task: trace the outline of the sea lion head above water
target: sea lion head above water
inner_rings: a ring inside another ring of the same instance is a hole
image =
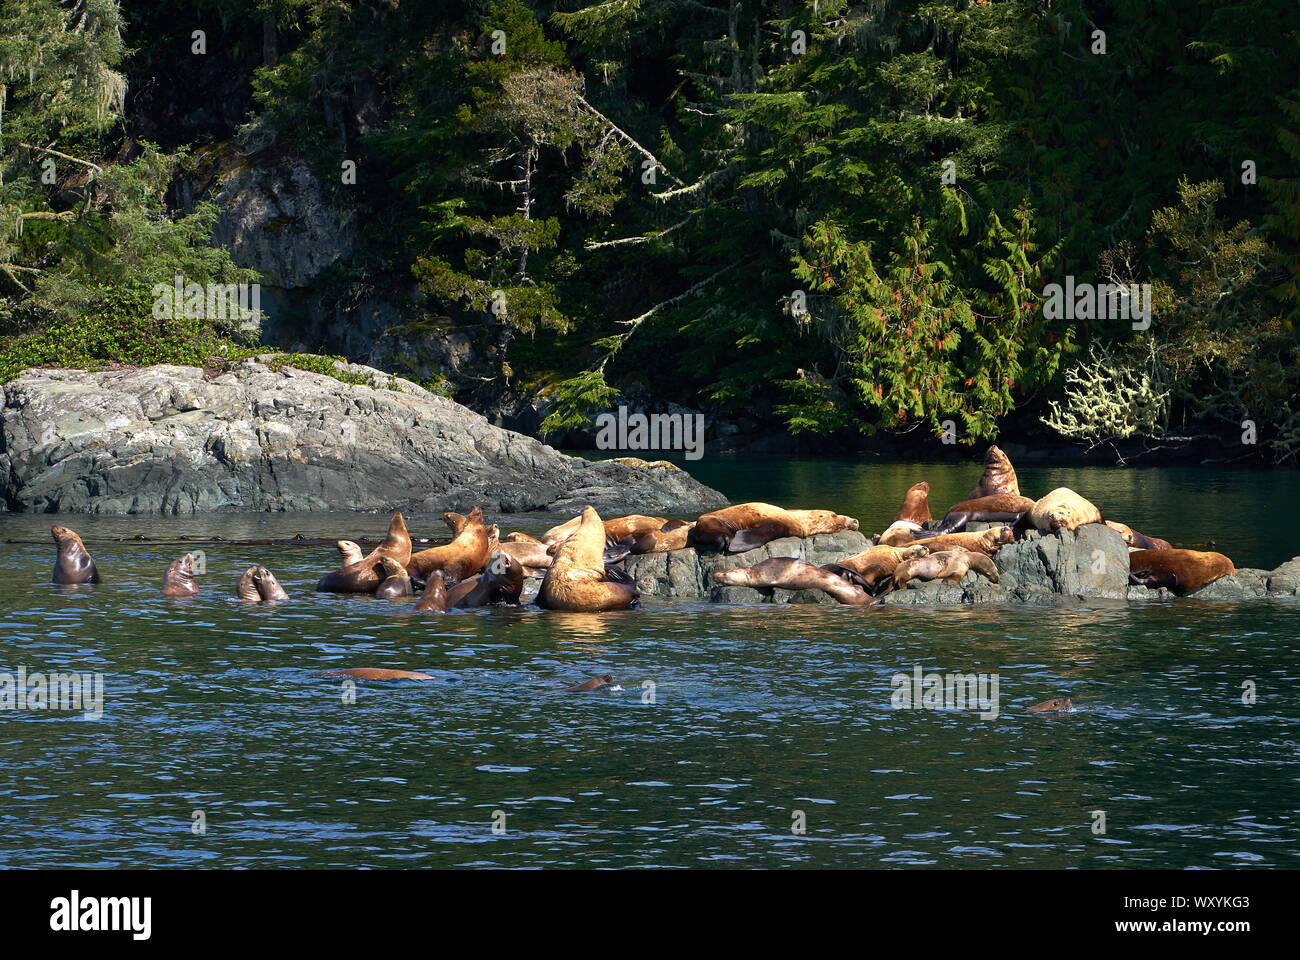
[[[586,692],[601,689],[612,685],[614,681],[612,674],[589,674],[590,679],[574,686],[567,688],[566,692]]]
[[[59,585],[98,584],[100,580],[95,564],[79,536],[71,530],[63,526],[55,525],[51,527],[51,534],[56,545],[57,553],[52,582]]]
[[[363,558],[363,553],[359,545],[353,541],[347,540],[337,540],[336,546],[341,556],[341,563],[340,568],[346,567],[358,562]]]
[[[394,599],[409,596],[412,591],[410,577],[405,566],[391,557],[382,556],[377,560],[383,578],[375,591],[376,598],[383,599]]]
[[[162,592],[164,596],[173,597],[187,597],[197,595],[200,591],[198,585],[194,578],[194,557],[192,553],[187,553],[170,563],[164,575],[164,581]]]
[[[1027,713],[1046,713],[1069,712],[1073,709],[1071,698],[1054,698],[1029,707]]]
[[[248,568],[241,577],[237,586],[237,597],[247,602],[274,602],[290,599],[273,574],[266,566],[256,565]]]
[[[905,495],[904,502],[894,517],[893,522],[904,521],[920,525],[931,521],[932,517],[928,503],[928,495],[930,488],[928,482],[922,481],[909,488]]]
[[[415,608],[416,613],[444,613],[447,609],[447,593],[445,583],[441,571],[435,571],[429,577],[424,591]]]
[[[1016,475],[1009,458],[995,444],[988,448],[985,459],[985,469],[980,481],[968,496],[967,500],[996,495],[1008,495],[1019,496],[1020,492]]]
[[[382,580],[379,557],[386,557],[405,565],[411,556],[411,541],[402,513],[393,514],[386,537],[372,552],[361,559],[325,575],[316,587],[316,591],[347,593],[372,593]],[[341,552],[345,549],[340,545]]]

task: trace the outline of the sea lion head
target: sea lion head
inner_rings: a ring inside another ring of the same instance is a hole
[[[434,571],[429,577],[424,591],[415,608],[416,612],[424,612],[441,613],[447,610],[447,593],[444,579],[441,571]]]
[[[1054,698],[1028,708],[1028,713],[1043,713],[1068,712],[1073,710],[1071,698]]]
[[[253,568],[252,580],[258,590],[263,601],[271,601],[288,599],[288,595],[272,572],[264,566],[258,565]]]
[[[454,512],[449,511],[442,514],[442,520],[449,528],[453,536],[459,535],[469,521],[464,515]]]
[[[81,538],[73,531],[65,527],[58,525],[51,526],[51,534],[54,541],[61,549],[66,543],[82,546]]]
[[[380,556],[376,562],[380,569],[381,576],[385,578],[396,577],[405,579],[408,575],[404,565],[390,557],[384,556]]]
[[[260,568],[256,566],[251,566],[245,570],[238,581],[236,593],[239,599],[246,602],[259,602],[263,599],[255,580],[256,573]]]
[[[342,557],[343,565],[346,566],[359,561],[363,558],[362,550],[358,544],[349,540],[337,540],[336,546]]]
[[[198,586],[194,579],[194,557],[192,553],[186,553],[170,563],[164,575],[163,594],[167,596],[192,596],[199,592]]]
[[[916,524],[923,524],[933,519],[928,504],[928,495],[930,488],[928,482],[922,481],[909,488],[905,495],[903,504],[893,519],[894,522],[904,521]]]

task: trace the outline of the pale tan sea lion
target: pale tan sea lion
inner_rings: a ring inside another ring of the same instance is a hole
[[[386,537],[371,553],[361,559],[338,570],[325,575],[317,585],[316,590],[326,592],[361,593],[371,593],[378,587],[382,579],[378,561],[380,557],[388,557],[405,566],[411,555],[411,541],[402,513],[393,514]],[[340,545],[341,552],[345,549]]]
[[[1000,547],[1014,542],[1014,533],[1012,527],[1003,525],[976,532],[960,532],[929,537],[923,535],[914,542],[924,546],[933,552],[954,548],[960,548],[992,556]]]
[[[587,612],[625,609],[638,603],[638,591],[626,574],[614,568],[606,568],[604,560],[606,540],[604,524],[595,510],[588,505],[584,510],[579,528],[562,544],[544,578],[536,600],[538,605],[548,609]]]
[[[1172,544],[1165,540],[1144,535],[1122,523],[1106,519],[1105,524],[1119,533],[1129,547],[1137,549],[1172,549]]]
[[[489,534],[484,522],[481,508],[475,506],[450,543],[412,554],[406,565],[408,572],[425,579],[435,570],[442,571],[445,584],[449,587],[476,574],[482,570],[489,556]],[[459,515],[444,514],[444,520],[455,530],[455,520]]]
[[[340,570],[358,562],[363,559],[363,552],[358,544],[349,540],[340,540],[335,542],[341,556]]]
[[[826,510],[789,510],[763,502],[749,502],[700,515],[687,537],[688,545],[707,551],[743,552],[787,536],[804,537],[819,533],[829,533],[858,528],[858,520]]]
[[[825,569],[794,558],[773,558],[749,566],[714,572],[714,582],[731,586],[776,587],[793,590],[812,589],[821,590],[845,605],[873,605],[879,601],[857,585]]]
[[[1052,491],[1037,501],[1030,510],[1029,517],[1030,523],[1039,530],[1045,532],[1053,532],[1059,529],[1073,530],[1082,525],[1102,522],[1102,515],[1097,507],[1069,488],[1061,487]]]
[[[938,579],[959,582],[969,570],[975,570],[994,583],[999,582],[999,573],[993,561],[985,554],[959,549],[933,553],[901,563],[895,570],[893,576],[893,589],[903,589],[911,579],[930,580]]]

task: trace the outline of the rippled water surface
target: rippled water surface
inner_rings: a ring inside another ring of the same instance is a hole
[[[329,546],[207,544],[201,596],[183,601],[159,596],[162,570],[186,545],[121,542],[130,535],[244,538],[382,536],[387,517],[341,514],[144,518],[0,516],[0,537],[12,541],[0,556],[0,671],[103,673],[105,713],[0,710],[0,866],[54,867],[433,866],[1235,867],[1300,865],[1300,692],[1296,652],[1300,602],[1079,604],[1062,608],[891,609],[649,602],[639,611],[587,616],[526,608],[411,617],[408,604],[313,593],[315,581],[338,560]],[[1020,469],[1027,493],[1068,483],[1142,531],[1189,543],[1213,539],[1241,565],[1271,567],[1299,552],[1291,509],[1300,491],[1292,473]],[[908,483],[929,478],[936,505],[961,498],[979,477],[975,467],[718,462],[699,473],[731,496],[852,511],[868,530],[888,520]],[[997,675],[999,712],[891,709],[891,676],[922,669]],[[57,518],[87,538],[106,582],[97,588],[54,588],[48,525]],[[258,561],[272,568],[293,599],[274,608],[239,604],[232,595],[240,571]],[[435,681],[359,682],[349,704],[339,681],[313,674],[352,665],[426,670]],[[561,692],[591,672],[612,672],[621,690],[582,694]],[[1067,715],[1026,715],[1029,704],[1069,695],[1078,709]],[[506,529],[542,530],[546,519],[498,518]],[[416,535],[441,535],[435,517],[409,517]],[[1248,680],[1259,699],[1240,702]],[[191,828],[201,810],[207,833]]]

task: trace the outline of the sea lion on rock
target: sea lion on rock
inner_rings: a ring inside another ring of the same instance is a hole
[[[905,561],[897,566],[893,574],[893,588],[902,590],[911,579],[930,580],[941,579],[959,583],[968,571],[974,570],[996,584],[999,580],[999,573],[993,561],[984,554],[961,549],[954,549],[932,553],[926,556]]]
[[[1096,506],[1069,488],[1061,487],[1052,491],[1036,502],[1030,510],[1029,519],[1030,523],[1039,530],[1045,532],[1054,532],[1060,529],[1073,530],[1084,524],[1102,522],[1101,512]]]
[[[283,589],[269,569],[259,564],[248,568],[238,581],[236,593],[239,599],[248,602],[275,602],[289,599],[287,592]]]
[[[434,676],[425,673],[394,669],[376,668],[349,668],[340,670],[319,672],[314,676],[323,677],[345,677],[368,680],[395,680],[400,679],[423,680],[434,680]]]
[[[436,571],[429,576],[425,589],[415,607],[415,612],[422,613],[443,613],[448,609],[446,588],[441,572]]]
[[[985,469],[980,481],[966,499],[971,500],[997,495],[1020,495],[1017,477],[1011,463],[1007,457],[997,446],[989,446],[985,459]]]
[[[904,521],[913,523],[919,526],[932,520],[930,509],[928,503],[929,483],[924,481],[911,486],[906,493],[903,504],[893,518],[893,522]]]
[[[615,541],[621,541],[630,537],[635,538],[645,534],[659,532],[668,522],[667,518],[642,515],[630,515],[603,521],[607,539]]]
[[[513,532],[509,534],[504,542],[529,543],[542,545],[543,541],[521,532]]]
[[[1003,525],[976,532],[962,532],[932,536],[921,536],[914,543],[927,547],[932,553],[953,548],[959,548],[991,556],[1002,546],[1014,542],[1014,533],[1012,527]]]
[[[57,554],[52,583],[62,585],[96,584],[101,581],[94,562],[81,539],[73,530],[55,524],[50,530],[56,546]]]
[[[694,528],[695,523],[682,523],[674,525],[670,523],[660,530],[644,534],[634,540],[631,545],[631,553],[635,555],[664,552],[683,549],[687,546],[690,533]]]
[[[997,494],[962,501],[949,508],[943,520],[931,532],[936,535],[962,531],[968,522],[975,521],[1007,523],[1014,524],[1033,509],[1036,501],[1014,494]]]
[[[1129,555],[1130,571],[1129,582],[1151,588],[1165,587],[1179,596],[1222,577],[1236,574],[1235,566],[1229,558],[1219,553],[1170,548],[1131,551]]]
[[[601,689],[612,685],[614,681],[612,674],[589,674],[590,679],[574,686],[567,688],[566,692],[586,692]]]
[[[1031,714],[1042,713],[1070,712],[1073,708],[1071,698],[1054,698],[1035,705],[1027,709],[1027,712]]]
[[[896,520],[880,534],[873,537],[873,543],[883,546],[900,547],[911,543],[922,534],[922,527],[917,523],[906,520]]]
[[[194,559],[193,554],[187,553],[170,563],[165,573],[162,591],[163,595],[169,597],[187,597],[196,595],[200,592],[199,587],[194,578]]]
[[[474,608],[496,603],[517,604],[521,595],[525,575],[523,567],[517,560],[503,550],[497,550],[492,555],[483,573],[462,582],[448,592],[446,607],[451,608]]]
[[[793,590],[812,589],[821,590],[845,605],[872,605],[880,602],[859,586],[825,569],[794,558],[773,558],[750,566],[714,572],[714,582],[731,586],[776,587]]]
[[[460,527],[450,543],[411,554],[406,566],[410,574],[425,578],[435,570],[442,571],[445,584],[450,587],[476,574],[482,570],[489,556],[489,534],[484,522],[481,508],[475,507],[465,519],[464,525],[458,522],[459,514],[444,514],[444,520],[453,529]]]
[[[805,537],[820,533],[832,533],[847,529],[858,530],[858,520],[826,510],[788,510],[766,503],[752,502],[726,508],[701,515],[687,536],[688,545],[704,550],[738,553],[759,547],[773,540],[785,537]]]
[[[859,573],[869,566],[878,563],[888,564],[891,570],[904,560],[926,555],[929,551],[924,545],[910,543],[905,546],[876,545],[836,562],[835,566],[840,566]]]
[[[560,547],[544,578],[536,600],[538,605],[548,609],[587,612],[625,609],[638,603],[638,592],[630,577],[615,568],[605,568],[604,555],[606,538],[604,525],[595,509],[588,506],[583,509],[582,520],[577,530]]]
[[[1148,537],[1131,528],[1124,524],[1115,521],[1105,520],[1105,525],[1118,532],[1130,548],[1141,549],[1172,549],[1172,544],[1160,538]]]
[[[384,578],[374,592],[374,596],[379,599],[395,599],[410,596],[412,592],[412,588],[409,574],[405,566],[390,557],[379,557],[378,562]]]
[[[324,592],[357,593],[372,593],[379,585],[383,578],[378,561],[380,557],[387,557],[405,566],[411,555],[411,541],[402,513],[393,514],[386,537],[372,552],[361,559],[338,570],[325,575],[317,585],[316,590]],[[345,547],[340,546],[341,553]]]

